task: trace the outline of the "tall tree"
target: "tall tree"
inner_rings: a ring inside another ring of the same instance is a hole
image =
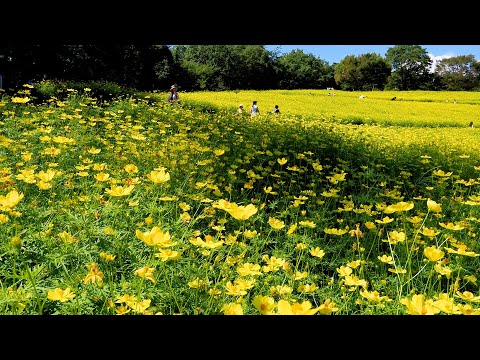
[[[378,54],[372,53],[367,53],[357,56],[351,55],[347,56],[334,66],[335,76],[336,83],[344,90],[372,90],[376,89],[383,90],[391,71],[390,67],[387,61]]]
[[[440,76],[443,89],[451,91],[460,90],[464,90],[466,91],[473,90],[480,87],[480,73],[479,64],[475,59],[474,55],[463,55],[443,59],[438,62],[434,72]]]
[[[391,77],[389,78],[387,86],[389,89],[410,90],[424,89],[430,86],[433,78],[433,74],[431,71],[432,61],[427,52],[424,48],[418,45],[398,45],[388,49],[386,55],[386,60],[390,63],[392,71]]]
[[[334,83],[333,72],[328,63],[324,60],[316,57],[312,54],[307,54],[302,51],[304,50],[297,49],[278,57],[278,62],[280,69],[280,79],[279,84],[280,88],[293,89],[315,89],[328,87]]]
[[[273,59],[269,51],[260,45],[187,45],[179,48],[175,47],[172,51],[175,58],[178,58],[186,76],[186,81],[192,82],[188,85],[194,90],[216,90],[239,89],[264,89],[276,85],[271,82],[275,77],[275,68]]]

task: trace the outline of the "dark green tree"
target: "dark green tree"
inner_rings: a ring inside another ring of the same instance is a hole
[[[435,69],[435,72],[441,79],[442,88],[446,90],[453,91],[461,90],[468,91],[473,90],[480,87],[480,71],[478,63],[475,59],[474,55],[463,55],[443,59],[438,62]]]
[[[386,59],[390,65],[392,72],[387,84],[386,89],[408,90],[426,89],[431,88],[431,84],[433,80],[433,72],[431,71],[432,61],[427,52],[424,48],[418,45],[397,45],[388,49],[386,55]]]
[[[383,90],[391,71],[389,64],[381,55],[373,53],[368,53],[357,56],[350,55],[341,60],[334,68],[335,72],[335,80],[342,90]]]
[[[278,57],[279,73],[279,87],[287,89],[316,89],[330,87],[335,83],[332,69],[326,61],[316,57],[312,54],[307,54],[302,51],[304,50],[297,49]]]

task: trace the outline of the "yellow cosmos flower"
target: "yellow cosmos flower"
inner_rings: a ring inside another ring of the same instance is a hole
[[[336,270],[339,275],[339,276],[344,277],[349,275],[353,272],[352,268],[351,268],[347,266],[340,266],[340,267],[336,269]]]
[[[396,212],[404,212],[413,209],[414,205],[414,203],[412,202],[405,202],[401,201],[403,202],[398,202],[398,203],[387,206],[383,211],[384,213],[389,214]]]
[[[297,271],[294,275],[294,280],[300,280],[308,277],[308,272],[301,272]]]
[[[395,230],[388,233],[388,238],[386,241],[384,240],[381,241],[392,243],[390,244],[396,244],[400,242],[404,242],[406,238],[406,235],[403,231],[402,233]]]
[[[107,192],[110,196],[114,196],[118,197],[123,196],[127,196],[131,193],[135,186],[136,185],[132,185],[125,187],[119,185],[119,186],[112,185],[110,189],[106,189],[105,192]]]
[[[231,303],[224,304],[221,309],[224,315],[243,315],[243,309],[241,305],[235,302],[231,302]]]
[[[361,265],[362,264],[362,260],[353,260],[355,261],[351,261],[346,264],[353,269],[354,269]],[[365,263],[364,260],[363,263]]]
[[[283,300],[279,300],[277,307],[279,315],[314,315],[319,311],[319,307],[313,309],[311,302],[307,300],[300,303],[294,302],[296,303],[291,304],[287,301],[282,299]]]
[[[9,217],[5,214],[1,214],[0,212],[0,223],[5,223],[9,221]]]
[[[434,266],[434,270],[441,276],[446,276],[447,279],[449,279],[452,273],[452,269],[447,266],[443,266],[441,262],[437,262]]]
[[[435,229],[427,228],[429,227],[424,227],[421,232],[424,235],[431,238],[434,237],[440,233],[440,231],[436,231]]]
[[[294,290],[290,287],[286,285],[275,285],[277,286],[272,286],[270,287],[270,291],[271,295],[287,295],[292,293],[293,291]]]
[[[285,158],[280,158],[278,159],[277,160],[278,164],[282,165],[286,164],[288,160]]]
[[[480,256],[480,254],[478,254],[472,251],[466,251],[467,247],[465,244],[461,244],[460,246],[459,244],[457,250],[450,248],[446,247],[447,252],[465,256],[475,257]]]
[[[253,300],[252,302],[255,307],[260,313],[262,315],[270,315],[274,314],[274,311],[276,306],[275,301],[273,297],[267,296],[256,295]]]
[[[93,283],[102,284],[104,275],[102,271],[99,268],[97,263],[92,263],[85,266],[89,269],[89,273],[85,276],[84,280],[84,284]]]
[[[71,290],[68,286],[65,290],[64,290],[60,288],[56,288],[52,291],[48,291],[48,293],[47,298],[50,300],[64,302],[68,301],[72,299],[76,296]]]
[[[149,246],[164,247],[169,247],[175,245],[176,243],[172,241],[169,231],[163,232],[159,227],[155,226],[149,231],[143,233],[138,229],[136,229],[136,236],[146,244]]]
[[[480,296],[476,296],[472,293],[469,291],[464,291],[463,293],[459,291],[456,292],[456,297],[460,298],[463,300],[471,302],[478,303],[480,302]]]
[[[267,187],[264,187],[263,189],[265,193],[273,195],[277,195],[279,193],[272,191],[272,187],[270,186]]]
[[[46,171],[40,171],[36,174],[35,175],[38,179],[44,182],[49,182],[52,180],[56,173],[56,171],[49,169]]]
[[[445,253],[440,249],[435,246],[429,246],[431,247],[426,247],[424,250],[424,254],[427,259],[431,261],[435,262],[443,258]]]
[[[44,182],[43,180],[39,180],[36,184],[39,189],[44,190],[48,190],[52,188],[52,184],[49,182]]]
[[[457,231],[465,229],[463,226],[456,224],[454,224],[451,222],[446,223],[440,222],[439,225],[444,228],[447,229]]]
[[[243,296],[247,294],[247,292],[243,287],[239,285],[234,285],[230,280],[225,286],[226,292],[228,295],[237,296]]]
[[[439,204],[433,200],[429,199],[427,199],[427,207],[429,211],[436,213],[438,213],[442,211],[441,204]]]
[[[418,216],[415,216],[407,218],[407,222],[408,221],[413,224],[417,224],[421,222],[423,219],[420,217]]]
[[[187,223],[191,221],[192,219],[189,213],[188,212],[184,212],[180,215],[180,219],[185,223]]]
[[[89,152],[91,154],[97,154],[101,152],[101,149],[99,148],[95,148],[93,147],[87,150],[87,152]]]
[[[179,251],[175,251],[170,249],[161,249],[160,252],[155,254],[155,257],[159,258],[163,261],[173,260],[177,260],[181,257],[181,253]]]
[[[31,100],[30,99],[29,97],[12,97],[11,100],[12,103],[25,103]]]
[[[454,173],[450,172],[444,172],[444,171],[440,169],[439,170],[435,170],[431,173],[435,176],[442,177],[449,177]]]
[[[191,206],[184,202],[180,202],[178,205],[182,210],[182,211],[186,212],[190,210],[191,210]]]
[[[246,220],[250,218],[252,216],[257,213],[258,210],[256,206],[252,204],[249,204],[245,206],[238,205],[234,203],[230,203],[230,207],[224,210],[226,211],[233,217],[238,220]]]
[[[370,302],[377,303],[384,301],[393,301],[387,296],[380,296],[379,292],[377,291],[369,291],[365,289],[359,291],[360,295],[364,297],[370,301]]]
[[[102,172],[100,172],[95,175],[94,176],[95,179],[100,182],[104,182],[109,180],[110,178],[110,174]]]
[[[128,164],[124,166],[124,170],[128,173],[130,174],[135,173],[139,172],[138,171],[138,167],[134,164]]]
[[[165,183],[166,182],[170,180],[170,174],[163,169],[159,169],[161,170],[152,170],[147,176],[148,179],[157,184]]]
[[[256,275],[260,275],[262,274],[260,270],[261,266],[257,264],[249,263],[244,263],[243,265],[237,268],[237,273],[241,276]]]
[[[344,278],[344,284],[347,286],[360,286],[364,288],[365,290],[368,286],[368,282],[367,284],[366,280],[358,278],[358,276],[354,275],[346,275]]]
[[[156,280],[153,273],[157,269],[145,266],[136,270],[135,270],[134,274],[144,279],[149,280],[153,283],[156,283]]]
[[[328,315],[339,310],[335,303],[330,300],[332,299],[326,299],[318,308],[319,312],[325,315]]]
[[[116,257],[116,255],[110,254],[104,252],[100,252],[100,254],[99,255],[102,260],[107,261],[113,261]]]
[[[317,162],[315,162],[311,164],[314,170],[317,171],[321,171],[323,168],[321,164]]]
[[[291,235],[292,234],[296,231],[298,225],[299,224],[296,223],[292,224],[289,228],[287,232],[287,235]]]
[[[281,229],[285,227],[285,223],[284,222],[280,220],[275,218],[269,217],[268,223],[273,229],[277,230]]]
[[[376,226],[373,222],[369,221],[365,223],[366,228],[370,230],[375,229],[376,227]]]
[[[140,302],[135,302],[129,305],[133,311],[140,314],[144,313],[147,308],[150,307],[151,301],[150,299],[147,299]]]
[[[318,289],[317,285],[315,284],[300,284],[297,289],[298,292],[303,293],[311,293]]]
[[[312,221],[308,220],[304,221],[301,221],[298,223],[299,225],[311,228],[316,228],[316,223]]]
[[[203,248],[213,249],[214,248],[220,247],[224,244],[224,240],[215,241],[214,237],[210,235],[205,235],[205,240],[203,240],[199,237],[194,238],[189,240],[190,243],[196,246],[199,246]]]
[[[24,195],[23,193],[19,193],[15,188],[8,193],[4,196],[0,196],[0,210],[8,210],[12,209],[19,203],[21,199],[23,199]]]
[[[326,228],[325,227],[324,232],[327,234],[336,235],[340,236],[347,233],[348,231],[348,229],[344,229],[328,228],[330,229]]]
[[[318,247],[314,248],[312,248],[310,249],[310,253],[312,256],[320,258],[320,259],[324,257],[325,253],[324,250],[323,250]]]
[[[382,262],[388,264],[393,264],[394,262],[392,256],[384,255],[376,257]]]
[[[395,220],[393,219],[395,218],[390,218],[389,216],[385,216],[384,218],[380,220],[378,219],[375,220],[376,223],[383,224],[387,224]]]

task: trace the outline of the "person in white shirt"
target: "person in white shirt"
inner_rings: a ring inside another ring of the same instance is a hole
[[[250,113],[252,117],[258,115],[259,115],[259,109],[257,105],[257,101],[253,101],[250,111]]]

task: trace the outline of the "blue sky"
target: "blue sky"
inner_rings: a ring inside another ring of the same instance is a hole
[[[278,48],[281,54],[289,52],[296,49],[301,49],[304,53],[311,54],[329,63],[329,65],[340,62],[345,56],[352,55],[356,56],[367,53],[376,53],[384,57],[388,49],[395,45],[267,45],[266,49],[270,51],[274,50]],[[448,57],[464,55],[473,55],[477,61],[480,61],[480,45],[419,45],[423,47],[434,61]]]

